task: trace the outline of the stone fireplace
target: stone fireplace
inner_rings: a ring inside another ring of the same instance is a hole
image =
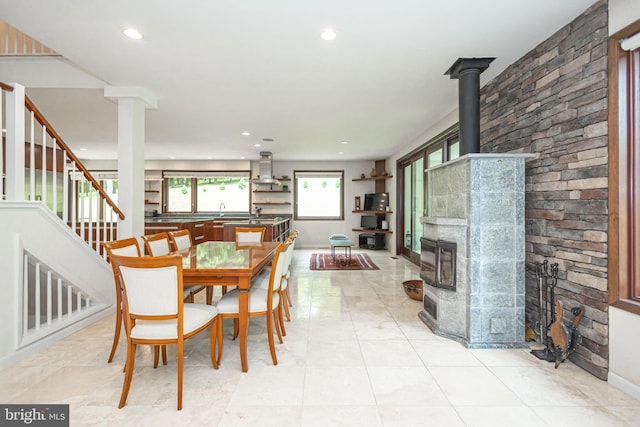
[[[424,309],[418,316],[436,333],[459,341],[471,348],[512,348],[525,346],[525,229],[524,206],[525,159],[534,156],[530,154],[480,154],[472,153],[427,170],[429,191],[428,216],[422,218],[424,242],[428,246],[424,258]]]

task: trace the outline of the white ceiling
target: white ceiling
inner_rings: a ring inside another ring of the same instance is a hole
[[[207,159],[257,159],[259,151],[272,151],[276,160],[363,160],[388,157],[457,107],[457,81],[443,74],[458,57],[497,57],[482,77],[482,85],[588,8],[594,0],[445,0],[336,0],[314,1],[286,0],[84,0],[0,0],[0,18],[60,53],[68,61],[0,59],[0,81],[24,83],[30,97],[80,158],[115,158],[117,146],[117,105],[103,97],[104,85],[144,87],[158,98],[158,110],[147,110],[145,156],[149,159]],[[142,42],[124,38],[120,30],[131,25],[144,34]],[[339,36],[332,42],[321,41],[319,34],[325,27],[333,27]],[[273,138],[274,142],[262,142],[262,138]]]

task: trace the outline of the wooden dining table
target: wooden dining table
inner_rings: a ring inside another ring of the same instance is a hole
[[[247,351],[247,339],[249,319],[249,291],[252,278],[259,274],[272,260],[279,242],[264,242],[258,245],[246,246],[239,246],[234,242],[207,241],[181,251],[173,252],[183,256],[183,281],[185,286],[191,285],[212,286],[237,286],[239,290],[239,341],[242,372],[248,372]]]

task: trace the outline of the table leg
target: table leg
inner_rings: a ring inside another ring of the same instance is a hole
[[[248,316],[250,279],[246,277],[241,277],[239,281],[239,297],[238,301],[239,307],[239,339],[240,355],[242,370],[242,372],[248,372],[247,349],[248,321]]]

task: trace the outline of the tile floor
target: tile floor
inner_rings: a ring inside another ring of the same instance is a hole
[[[241,373],[237,344],[229,338],[231,322],[227,321],[224,354],[220,370],[212,370],[208,356],[208,342],[206,332],[186,343],[185,354],[183,411],[176,411],[176,379],[174,353],[169,349],[169,365],[154,369],[148,348],[138,352],[135,374],[126,407],[117,409],[123,378],[124,344],[120,345],[113,364],[106,363],[111,344],[114,316],[109,316],[13,366],[0,370],[0,403],[70,403],[71,426],[257,426],[575,426],[640,426],[640,402],[568,362],[553,370],[553,364],[537,360],[525,350],[469,350],[455,342],[434,335],[417,317],[421,303],[408,299],[401,288],[402,281],[419,277],[417,267],[384,251],[367,252],[381,269],[376,271],[311,272],[308,267],[311,250],[296,250],[293,265],[293,320],[286,324],[285,344],[277,345],[278,366],[271,365],[263,319],[252,320],[249,339],[249,373]]]

